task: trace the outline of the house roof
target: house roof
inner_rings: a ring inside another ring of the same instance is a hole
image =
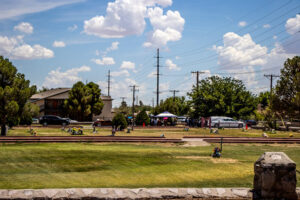
[[[51,89],[47,91],[35,94],[31,97],[32,100],[43,99],[52,97],[58,95],[65,93],[67,96],[68,94],[68,92],[72,89],[68,88],[57,88],[55,89]]]
[[[33,95],[30,99],[33,101],[44,99],[68,99],[69,95],[69,93],[68,92],[72,89],[70,88],[55,88],[57,89],[52,89],[47,91],[36,94]],[[101,99],[105,101],[109,101],[114,100],[110,97],[112,96],[101,96]]]

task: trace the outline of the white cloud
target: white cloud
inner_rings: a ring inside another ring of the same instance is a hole
[[[288,19],[285,25],[286,30],[289,34],[293,35],[298,32],[300,31],[300,14],[297,14],[295,18],[292,18]]]
[[[182,30],[183,30],[184,20],[178,11],[173,12],[169,10],[166,15],[163,15],[163,10],[159,7],[155,7],[156,5],[164,7],[172,5],[172,0],[116,0],[113,2],[109,2],[106,11],[106,16],[96,16],[88,20],[84,21],[84,31],[86,34],[93,35],[104,38],[120,38],[131,35],[140,35],[143,33],[146,26],[145,18],[149,17],[150,22],[153,27],[153,31],[149,35],[149,40],[143,45],[148,47],[152,46],[165,45],[169,41],[176,41],[180,39]]]
[[[118,49],[119,42],[112,42],[111,46],[106,49],[106,53],[107,52],[113,51]]]
[[[14,27],[14,31],[15,30],[28,34],[32,34],[33,32],[33,26],[29,23],[25,22],[21,22],[21,23]]]
[[[123,69],[129,69],[134,70],[135,68],[135,63],[128,61],[123,61],[120,68]]]
[[[104,57],[101,59],[92,59],[93,62],[99,65],[114,65],[115,63],[114,59],[111,57]]]
[[[276,40],[277,38],[276,34],[275,36],[274,34],[273,39]]]
[[[156,76],[156,71],[154,71],[150,73],[146,76],[149,78],[157,77]]]
[[[181,68],[177,66],[177,65],[172,62],[172,60],[168,59],[167,59],[165,63],[166,64],[166,68],[167,66],[169,70],[172,70],[179,71]]]
[[[35,13],[48,10],[57,7],[65,5],[80,2],[84,0],[20,0],[3,0],[1,1],[0,12],[0,20],[2,19],[6,19],[22,15],[31,13]]]
[[[23,36],[11,37],[11,38],[4,36],[0,36],[0,54],[7,57],[11,59],[35,59],[48,58],[52,58],[54,55],[53,51],[42,46],[37,44],[32,46],[23,42]]]
[[[126,76],[126,77],[130,76],[130,72],[129,74],[128,70],[123,70],[119,71],[115,71],[111,72],[111,76],[115,77],[120,76]]]
[[[164,46],[170,41],[176,41],[180,40],[182,36],[181,33],[182,33],[185,22],[185,20],[183,19],[178,11],[174,11],[168,10],[165,16],[163,13],[163,11],[160,7],[156,7],[154,8],[149,8],[148,11],[148,15],[150,22],[153,27],[153,31],[149,33],[148,34],[148,41],[144,43],[145,48],[146,47],[160,47]]]
[[[52,46],[55,47],[59,47],[57,48],[61,47],[65,47],[66,46],[64,42],[62,41],[54,41]]]
[[[82,80],[78,75],[78,73],[83,72],[87,72],[91,70],[92,69],[88,66],[82,66],[78,68],[73,68],[63,72],[62,70],[61,72],[61,68],[59,68],[55,70],[50,71],[44,81],[43,86],[48,88],[63,87],[70,87],[75,83]]]
[[[272,26],[269,24],[265,24],[264,23],[263,28],[270,28]]]
[[[75,23],[73,26],[68,27],[68,30],[72,32],[76,30],[78,27]]]
[[[245,27],[247,24],[248,23],[244,21],[240,21],[238,24],[238,26],[243,27]]]
[[[240,36],[232,32],[224,34],[223,38],[224,46],[217,46],[219,47],[214,46],[214,48],[218,54],[219,58],[218,63],[224,68],[228,68],[230,69],[235,68],[239,68],[242,66],[249,66],[262,65],[266,63],[266,59],[265,55],[267,54],[267,48],[255,43],[251,38],[250,34],[245,34],[244,36]]]

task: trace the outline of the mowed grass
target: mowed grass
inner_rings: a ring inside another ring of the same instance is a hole
[[[137,128],[129,134],[125,132],[128,130],[119,131],[115,134],[118,136],[161,136],[163,133],[165,137],[170,138],[181,138],[184,136],[224,136],[247,137],[261,137],[264,131],[260,130],[250,129],[246,131],[237,128],[233,129],[229,129],[219,130],[219,134],[211,134],[209,129],[201,128],[190,128],[189,131],[185,131],[184,128]],[[59,128],[51,128],[33,127],[33,128],[39,136],[68,136],[71,134],[66,131],[64,131]],[[105,128],[101,128],[97,127],[97,133],[93,133],[92,126],[83,126],[84,135],[102,136],[106,136],[111,135],[111,130],[109,127]],[[21,127],[23,128],[14,127],[13,129],[9,130],[8,135],[11,136],[30,136],[29,127],[27,128]],[[294,137],[300,137],[300,132],[295,132],[277,131],[276,134],[268,133],[269,137],[289,137],[292,133]]]
[[[252,187],[253,177],[253,164],[264,151],[283,151],[300,166],[300,145],[257,145],[253,144],[241,145],[233,145],[225,144],[223,150],[223,157],[219,159],[212,159],[209,155],[215,145],[204,147],[185,147],[181,145],[161,144],[106,144],[84,143],[68,143],[64,144],[54,143],[45,143],[41,144],[0,144],[0,188],[5,189],[34,188],[84,188],[107,187],[129,188],[152,187]],[[300,186],[300,180],[298,175],[298,186]]]

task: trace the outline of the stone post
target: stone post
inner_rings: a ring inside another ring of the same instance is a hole
[[[281,199],[296,200],[298,199],[296,191],[296,185],[297,181],[296,176],[296,165],[285,153],[281,152],[265,152],[254,164],[254,170],[255,174],[254,179],[254,190],[253,199]]]

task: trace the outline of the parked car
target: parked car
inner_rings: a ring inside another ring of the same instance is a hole
[[[70,123],[69,120],[64,119],[58,116],[50,115],[46,115],[42,116],[39,120],[39,123],[45,126],[50,125],[62,125],[64,126],[69,124]]]
[[[35,118],[32,118],[32,124],[38,124],[39,123],[39,119]]]
[[[228,117],[224,117],[220,116],[221,117],[214,116],[212,117],[211,118],[211,126],[214,127],[218,128],[222,127],[231,128],[242,128],[244,125],[244,123],[240,121],[235,120],[232,118]]]
[[[250,127],[253,125],[257,125],[257,122],[254,120],[246,120],[245,123],[246,124]]]

